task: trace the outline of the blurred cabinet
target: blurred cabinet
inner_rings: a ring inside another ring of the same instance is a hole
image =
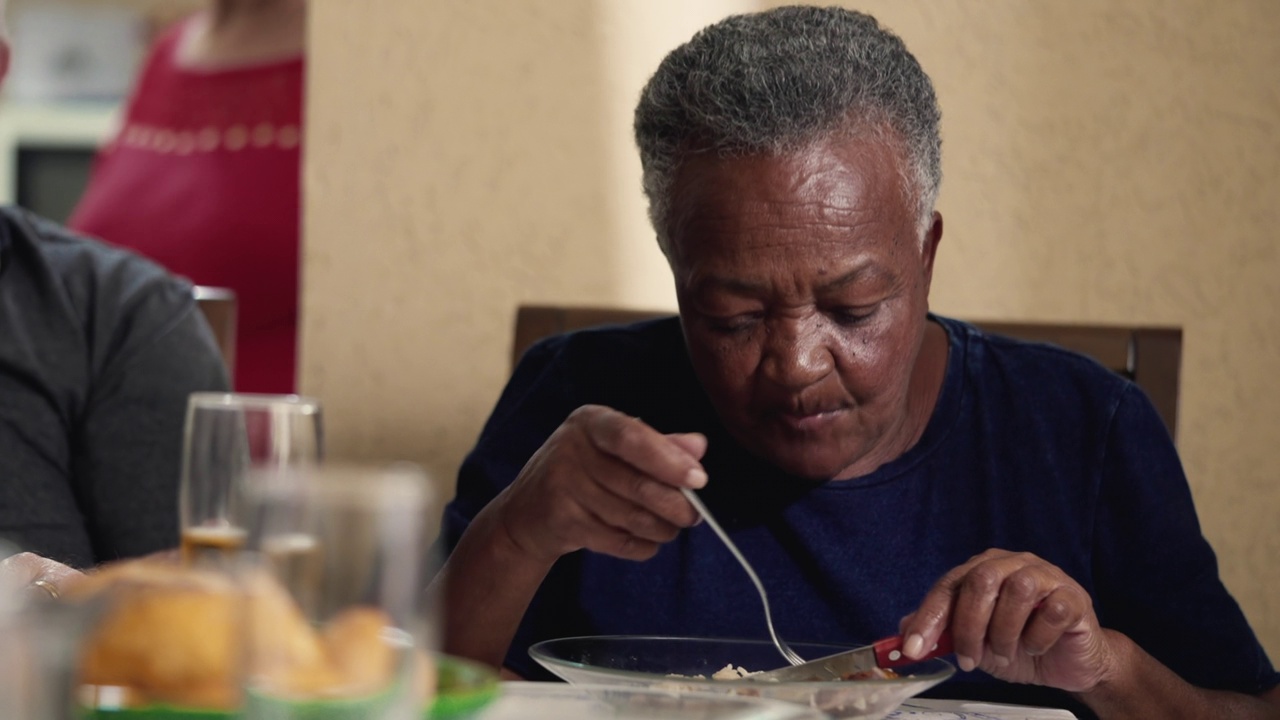
[[[0,106],[0,203],[21,205],[58,222],[63,222],[82,192],[97,148],[112,133],[117,121],[117,103],[24,103],[6,99]]]
[[[11,4],[7,19],[10,32],[11,64],[5,83],[5,95],[16,101],[42,103],[65,101],[119,101],[128,91],[145,48],[146,36],[145,16],[141,11],[127,6],[104,3],[83,4],[74,0],[30,0]]]
[[[54,220],[64,221],[82,193],[97,148],[115,129],[118,107],[131,88],[154,29],[192,11],[202,3],[173,0],[9,0],[6,16],[11,47],[11,66],[0,101],[0,202],[20,204]]]

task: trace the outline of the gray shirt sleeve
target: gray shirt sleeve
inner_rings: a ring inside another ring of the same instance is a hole
[[[84,410],[74,433],[72,479],[97,562],[141,555],[177,545],[177,498],[185,408],[188,396],[194,391],[226,389],[225,371],[209,328],[192,300],[190,287],[166,283],[144,291],[146,296],[138,300],[128,332],[132,336],[93,378]]]
[[[227,390],[227,379],[215,341],[195,303],[190,285],[139,256],[78,236],[21,211],[0,208],[0,465],[0,534],[23,548],[78,567],[173,547],[177,542],[177,499],[185,405],[190,392]]]

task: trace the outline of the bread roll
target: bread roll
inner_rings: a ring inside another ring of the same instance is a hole
[[[133,561],[105,568],[76,583],[64,594],[69,599],[102,598],[105,612],[86,639],[81,654],[80,677],[81,684],[127,688],[130,702],[214,709],[233,709],[241,705],[241,688],[247,680],[267,694],[288,699],[345,698],[372,695],[386,688],[406,661],[405,648],[390,641],[390,617],[375,607],[354,607],[343,611],[317,632],[288,593],[265,569],[246,573],[238,587],[227,575],[165,562]],[[426,701],[435,695],[435,667],[426,654],[415,652],[412,679],[416,695]]]
[[[105,594],[103,614],[83,646],[80,667],[82,684],[126,687],[136,692],[139,702],[160,702],[230,710],[239,704],[239,634],[237,593],[231,581],[219,575],[158,563],[138,562],[117,565],[100,571],[69,588],[67,596],[73,599]]]

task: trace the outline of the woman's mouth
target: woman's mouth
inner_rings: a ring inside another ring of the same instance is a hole
[[[836,409],[813,412],[783,412],[778,414],[781,424],[788,429],[796,433],[811,434],[823,431],[832,426],[845,411],[842,407]]]

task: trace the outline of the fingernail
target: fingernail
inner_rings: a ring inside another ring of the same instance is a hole
[[[999,655],[993,655],[992,660],[997,668],[1004,668],[1008,666],[1011,662],[1009,658]]]
[[[922,636],[916,632],[907,637],[903,647],[903,651],[905,655],[911,658],[918,658],[923,651],[924,643]]]
[[[976,666],[975,661],[970,657],[963,655],[956,655],[957,663],[961,669],[966,672],[972,671]]]
[[[686,486],[695,489],[703,488],[706,485],[708,478],[707,474],[701,469],[697,468],[693,468],[686,474],[685,481]]]

